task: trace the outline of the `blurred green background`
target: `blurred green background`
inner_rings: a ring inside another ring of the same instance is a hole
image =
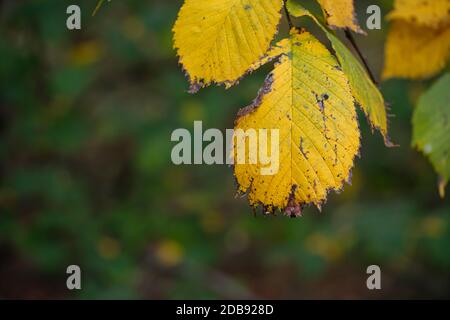
[[[231,168],[224,166],[174,166],[170,160],[172,130],[182,127],[192,128],[194,120],[203,120],[205,128],[232,128],[237,110],[252,101],[271,66],[265,66],[228,91],[213,86],[193,95],[187,94],[188,84],[172,48],[171,30],[182,1],[154,0],[114,0],[105,3],[95,17],[90,16],[97,1],[36,0],[32,1],[0,0],[0,298],[300,298],[450,298],[450,201],[438,198],[436,175],[426,159],[411,148],[411,114],[417,98],[430,82],[389,81],[381,85],[394,117],[390,119],[391,139],[401,147],[387,149],[378,133],[372,134],[364,117],[359,114],[363,137],[362,158],[356,160],[352,185],[339,195],[331,195],[321,214],[313,207],[305,209],[304,217],[295,219],[279,216],[253,215],[245,198],[235,198],[236,188]],[[383,64],[383,45],[388,27],[384,21],[382,30],[369,31],[368,37],[355,36],[377,76]],[[79,4],[82,10],[82,31],[68,31],[65,26],[68,4]],[[366,267],[372,264],[380,265],[382,272],[382,291],[369,291],[366,287]],[[82,268],[82,291],[66,290],[66,266],[76,264]],[[356,1],[361,25],[365,26],[365,8],[375,1]],[[376,1],[385,15],[392,6],[392,1]],[[279,36],[287,35],[286,24],[281,24]],[[309,25],[301,18],[296,25]]]

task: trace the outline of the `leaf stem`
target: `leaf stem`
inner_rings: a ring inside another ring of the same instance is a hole
[[[287,8],[287,0],[284,0],[284,10],[287,18],[288,26],[289,24],[289,29],[292,29],[294,26],[290,16],[289,12]]]
[[[345,35],[357,53],[364,65],[370,77],[374,84],[379,85],[372,72],[365,57],[359,48],[351,32],[347,29],[345,31]]]
[[[99,0],[92,14],[92,16],[95,16],[98,11],[102,5],[105,0]]]

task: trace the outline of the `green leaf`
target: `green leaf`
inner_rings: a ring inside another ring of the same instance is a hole
[[[450,90],[450,73],[446,73],[431,86],[431,88],[420,97],[418,105],[415,110],[413,116],[413,145],[427,156],[440,176],[439,190],[441,197],[444,197],[444,190],[450,177],[450,160],[449,156],[450,150]]]

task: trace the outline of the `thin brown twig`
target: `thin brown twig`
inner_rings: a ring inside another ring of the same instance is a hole
[[[284,8],[285,14],[287,18],[288,26],[289,24],[289,29],[292,29],[294,26],[289,13],[287,7],[287,0],[284,0]]]

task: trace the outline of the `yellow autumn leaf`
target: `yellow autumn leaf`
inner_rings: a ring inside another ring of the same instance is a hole
[[[280,54],[279,47],[284,50],[253,105],[241,110],[236,121],[235,132],[264,129],[270,130],[279,129],[279,165],[277,170],[268,175],[261,175],[262,163],[251,164],[235,163],[234,171],[241,192],[247,192],[250,204],[255,206],[261,204],[270,212],[278,208],[284,209],[291,214],[299,214],[301,207],[307,204],[314,204],[319,208],[326,199],[328,190],[341,190],[345,181],[350,179],[354,158],[358,153],[360,142],[360,136],[352,94],[346,77],[335,58],[311,33],[297,31],[293,28],[290,38],[279,43],[274,54],[272,50],[269,55]],[[235,142],[234,151],[235,156],[238,151]],[[270,152],[275,152],[271,146]]]
[[[192,92],[212,83],[224,84],[228,87],[236,83],[250,68],[256,62],[266,53],[276,33],[284,0],[185,0],[173,29],[174,35],[174,46],[177,50],[180,61],[190,80]]]
[[[304,8],[291,0],[288,0],[288,9],[290,14],[296,17],[308,16],[314,20],[325,33],[332,45],[341,66],[344,72],[348,78],[353,95],[368,119],[372,127],[377,129],[382,133],[386,146],[392,146],[388,136],[387,117],[384,98],[377,87],[370,78],[367,72],[361,64],[344,44],[331,32],[318,21],[317,18]]]
[[[317,0],[321,6],[324,12],[328,25],[332,28],[347,28],[355,32],[364,34],[364,31],[360,27],[356,18],[353,0]]]
[[[383,72],[383,79],[398,77],[414,79],[423,79],[431,77],[440,72],[446,65],[450,56],[450,27],[435,29],[430,27],[420,26],[400,20],[395,20],[392,24],[388,34],[385,50],[385,64]]]
[[[450,0],[395,0],[394,5],[394,9],[387,16],[388,19],[401,19],[407,22],[413,23],[413,24],[435,28],[446,26],[450,23]]]

